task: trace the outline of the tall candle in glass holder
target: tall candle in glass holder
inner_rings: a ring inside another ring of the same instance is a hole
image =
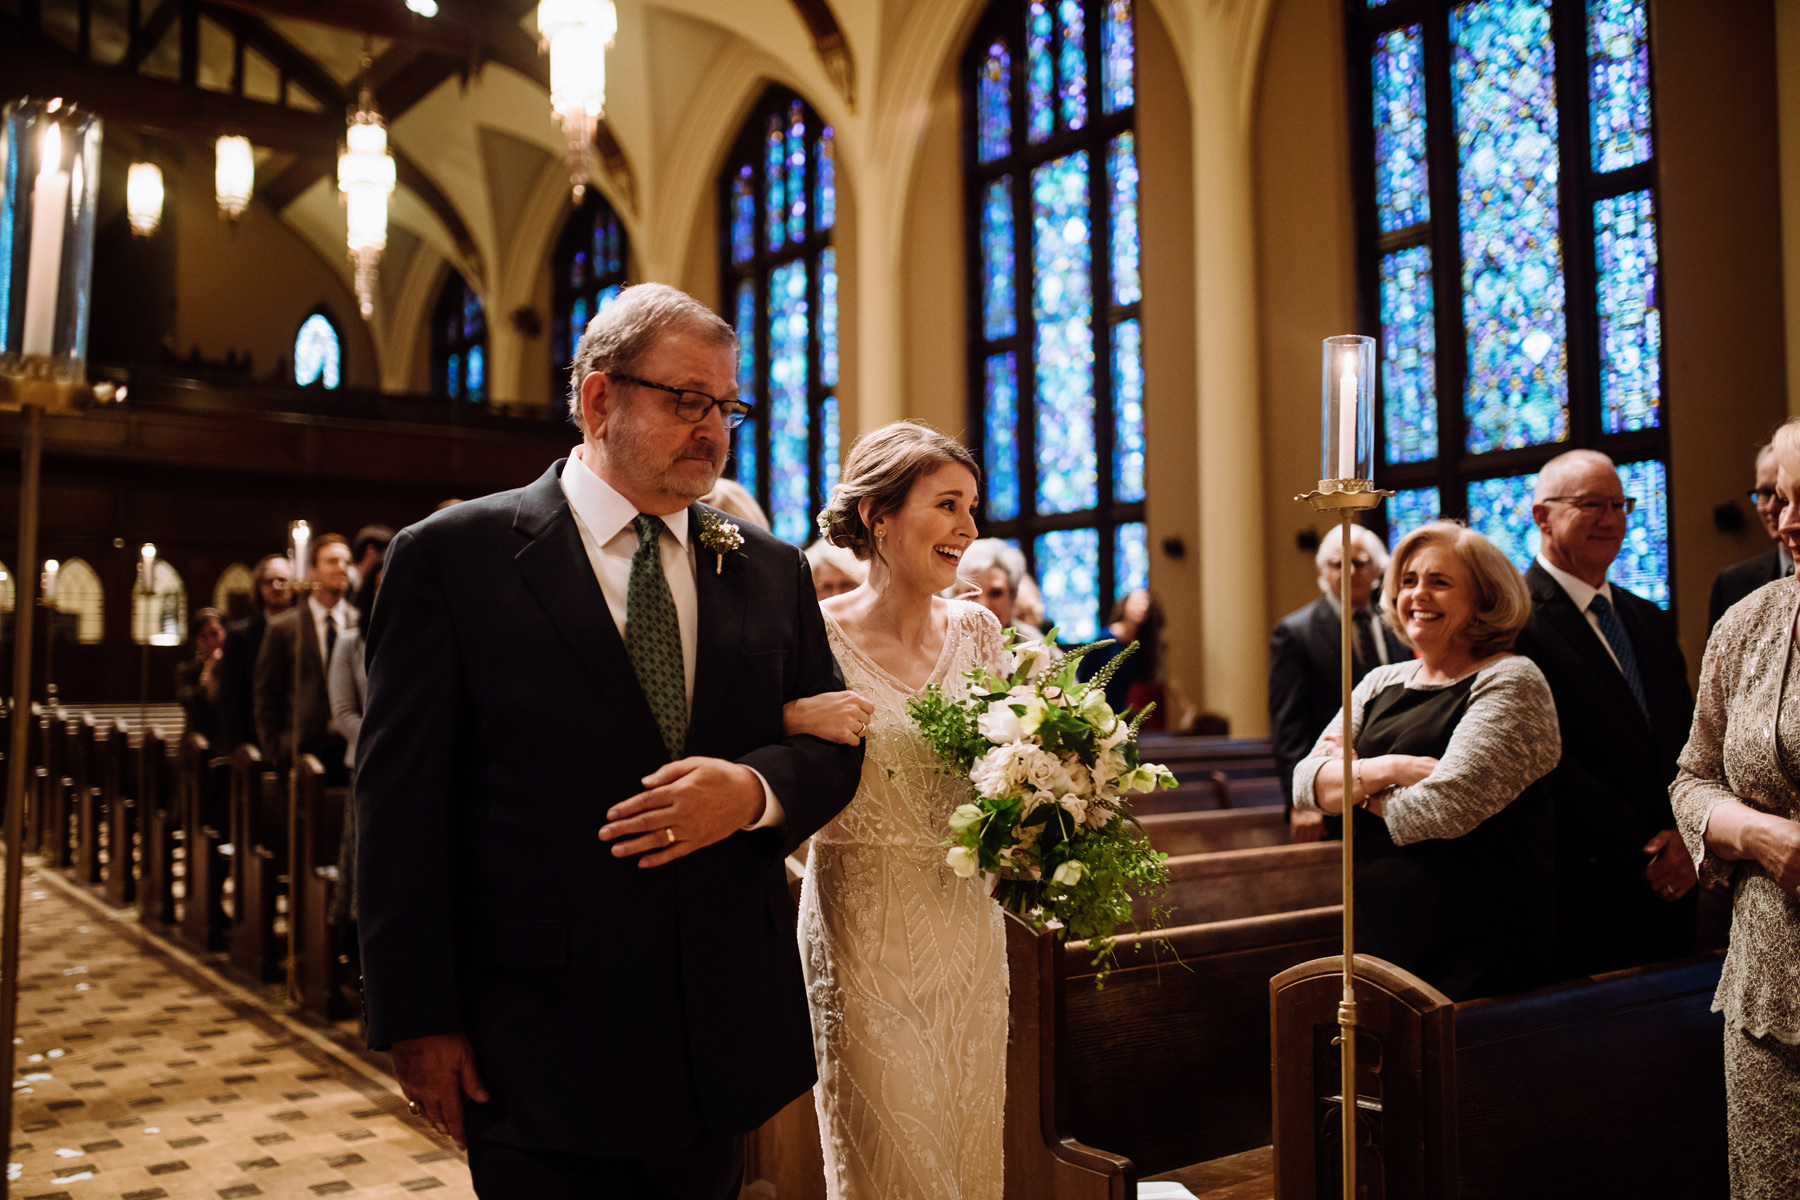
[[[23,354],[48,356],[53,353],[56,306],[60,281],[65,218],[69,197],[70,173],[61,167],[61,137],[57,123],[50,121],[45,126],[40,145],[39,168],[33,189],[31,233],[21,350]]]
[[[1325,339],[1323,349],[1321,481],[1368,481],[1372,480],[1374,339],[1358,335],[1341,335]]]
[[[140,555],[139,586],[144,593],[154,593],[154,570],[156,559],[156,547],[151,543],[144,543],[141,548]]]
[[[56,582],[59,571],[59,564],[57,560],[46,560],[41,579],[41,590],[43,599],[47,602],[54,600],[56,589]]]
[[[308,547],[310,540],[310,527],[306,521],[300,520],[290,523],[290,556],[292,563],[292,576],[296,583],[306,583],[308,575]]]

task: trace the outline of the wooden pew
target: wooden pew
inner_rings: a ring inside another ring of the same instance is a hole
[[[1138,744],[1143,760],[1168,766],[1180,781],[1208,778],[1216,771],[1230,778],[1250,776],[1272,776],[1276,774],[1271,743],[1267,737],[1194,736],[1145,733],[1140,736]]]
[[[132,762],[141,834],[138,839],[136,905],[141,923],[164,926],[176,922],[176,851],[183,837],[177,774],[177,759],[159,729],[153,726],[143,730],[135,744]]]
[[[50,794],[49,782],[53,757],[50,714],[34,702],[25,716],[30,725],[27,782],[29,798],[24,817],[24,844],[28,852],[43,852],[48,839],[49,822],[47,816]]]
[[[354,998],[355,980],[346,980],[348,956],[342,927],[332,923],[329,910],[338,886],[337,862],[348,800],[348,789],[324,787],[322,766],[314,756],[306,755],[300,759],[298,847],[298,882],[289,889],[298,899],[290,901],[290,920],[298,920],[298,975],[302,1008],[326,1020],[338,1020],[355,1015],[359,1008]]]
[[[74,877],[79,882],[97,890],[104,879],[101,849],[102,828],[106,819],[106,805],[103,789],[102,771],[105,755],[105,738],[92,713],[82,712],[74,719],[75,741],[72,752],[79,760],[70,762],[74,793],[75,831]]]
[[[106,727],[100,774],[106,819],[103,857],[104,895],[107,903],[115,909],[134,905],[137,890],[136,861],[142,811],[138,798],[138,782],[131,768],[132,754],[126,727],[115,718]]]
[[[191,732],[182,739],[177,776],[179,791],[178,805],[184,830],[182,896],[180,924],[182,938],[195,948],[208,953],[224,949],[226,922],[221,901],[226,876],[224,799],[232,785],[235,760],[215,759],[205,736]],[[260,755],[254,761],[260,768]]]
[[[284,946],[274,931],[278,900],[287,874],[287,781],[272,771],[262,770],[260,754],[251,760],[252,746],[239,747],[232,760],[230,811],[232,855],[233,907],[227,946],[232,966],[260,982],[273,982],[283,977]]]
[[[1289,836],[1286,809],[1279,806],[1143,814],[1138,819],[1155,849],[1171,855],[1187,855],[1286,844]]]
[[[1172,910],[1171,924],[1188,925],[1337,904],[1341,899],[1341,842],[1313,842],[1259,847],[1171,857],[1167,863],[1171,885],[1161,898],[1136,900],[1133,911],[1139,924],[1147,922],[1154,903]]]
[[[1392,1200],[1573,1200],[1591,1197],[1723,1197],[1727,1190],[1721,1019],[1710,1011],[1723,954],[1716,953],[1576,980],[1516,995],[1453,1003],[1429,984],[1377,958],[1357,956],[1359,1187]],[[1271,980],[1269,992],[1275,1033],[1276,1198],[1289,1200],[1341,1193],[1337,1052],[1327,1044],[1336,1033],[1342,959],[1334,957],[1298,965]]]
[[[75,819],[76,771],[84,769],[79,760],[78,723],[54,714],[51,718],[50,753],[47,757],[50,790],[46,813],[47,826],[44,856],[49,866],[67,870],[73,866],[75,858],[72,830]]]

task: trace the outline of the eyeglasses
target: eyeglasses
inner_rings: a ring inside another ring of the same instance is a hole
[[[1622,515],[1629,515],[1634,511],[1637,501],[1632,497],[1624,497],[1615,499],[1582,495],[1570,496],[1545,497],[1544,502],[1559,502],[1566,503],[1587,514],[1597,514],[1609,512]]]
[[[1781,497],[1777,490],[1771,488],[1767,489],[1752,489],[1747,493],[1754,505],[1771,504],[1778,508],[1785,507],[1787,501]]]
[[[1373,565],[1373,559],[1367,556],[1355,556],[1350,561],[1353,572],[1366,569]],[[1342,560],[1327,560],[1325,564],[1326,569],[1337,571],[1341,570],[1343,565]]]
[[[674,408],[677,416],[690,423],[697,423],[703,420],[714,407],[718,408],[727,429],[735,429],[754,412],[753,406],[738,400],[722,400],[702,392],[653,382],[633,376],[614,373],[612,377],[621,381],[667,393],[675,397]]]

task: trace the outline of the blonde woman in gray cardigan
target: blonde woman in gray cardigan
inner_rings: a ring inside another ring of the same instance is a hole
[[[1800,648],[1796,644],[1800,607],[1800,581],[1792,578],[1766,585],[1729,609],[1713,631],[1706,649],[1692,730],[1671,793],[1674,812],[1702,883],[1729,884],[1734,897],[1730,945],[1713,1008],[1725,1014],[1725,1063],[1730,1177],[1732,1200],[1789,1200],[1800,1195]],[[1800,546],[1800,420],[1781,427],[1775,441],[1780,467],[1778,487],[1785,504],[1779,532],[1790,549]]]

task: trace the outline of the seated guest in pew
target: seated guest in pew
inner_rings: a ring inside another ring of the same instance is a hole
[[[1272,748],[1284,795],[1291,795],[1294,768],[1341,704],[1341,603],[1343,556],[1341,528],[1334,526],[1321,538],[1315,557],[1320,598],[1284,617],[1270,636],[1268,698]],[[1377,666],[1404,661],[1413,656],[1398,636],[1381,621],[1375,592],[1389,561],[1380,537],[1359,526],[1351,527],[1351,591],[1354,622],[1352,669],[1353,686]],[[1293,842],[1339,837],[1338,819],[1290,809],[1290,831]]]
[[[808,546],[804,553],[810,568],[817,599],[822,602],[834,596],[846,594],[861,585],[866,579],[868,571],[867,564],[857,560],[851,552],[820,539]]]
[[[1729,1167],[1733,1200],[1773,1200],[1800,1196],[1800,781],[1800,705],[1786,697],[1800,696],[1800,654],[1796,653],[1796,616],[1800,611],[1800,585],[1792,576],[1764,587],[1726,612],[1706,646],[1694,719],[1671,793],[1679,830],[1705,882],[1730,885],[1734,901],[1730,944],[1713,1008],[1724,1013]],[[1800,421],[1788,421],[1775,435],[1779,492],[1786,501],[1779,528],[1789,553],[1800,548]]]
[[[221,613],[217,608],[205,607],[194,612],[189,621],[190,640],[193,650],[193,657],[177,665],[176,673],[176,694],[186,718],[186,732],[197,732],[206,737],[215,754],[221,752],[221,663],[227,630]]]
[[[1551,930],[1551,809],[1542,781],[1561,752],[1556,710],[1543,675],[1530,660],[1509,651],[1531,608],[1522,578],[1504,555],[1480,534],[1454,522],[1438,520],[1402,539],[1382,591],[1383,614],[1419,658],[1373,669],[1352,694],[1356,881],[1355,948],[1414,972],[1456,1000],[1528,988],[1547,980],[1545,956]],[[1342,813],[1344,800],[1337,716],[1294,775],[1294,802],[1302,810]]]
[[[220,668],[221,686],[221,734],[220,753],[227,753],[244,743],[257,744],[254,704],[254,670],[268,621],[291,607],[294,595],[289,589],[291,565],[284,556],[273,554],[261,558],[255,569],[251,599],[252,615],[228,625]]]
[[[1773,543],[1772,547],[1724,568],[1716,578],[1709,599],[1708,622],[1709,634],[1728,608],[1764,585],[1794,575],[1795,560],[1780,540],[1778,526],[1785,503],[1776,487],[1777,465],[1773,444],[1766,444],[1758,452],[1755,463],[1754,485],[1749,493],[1761,523]]]
[[[1185,731],[1198,714],[1194,706],[1177,689],[1162,679],[1164,611],[1153,593],[1148,588],[1133,590],[1115,601],[1104,636],[1113,639],[1113,644],[1084,657],[1076,672],[1080,680],[1092,679],[1104,665],[1135,641],[1139,646],[1106,683],[1105,692],[1108,703],[1115,712],[1138,711],[1153,703],[1157,706],[1141,727],[1148,732]]]

